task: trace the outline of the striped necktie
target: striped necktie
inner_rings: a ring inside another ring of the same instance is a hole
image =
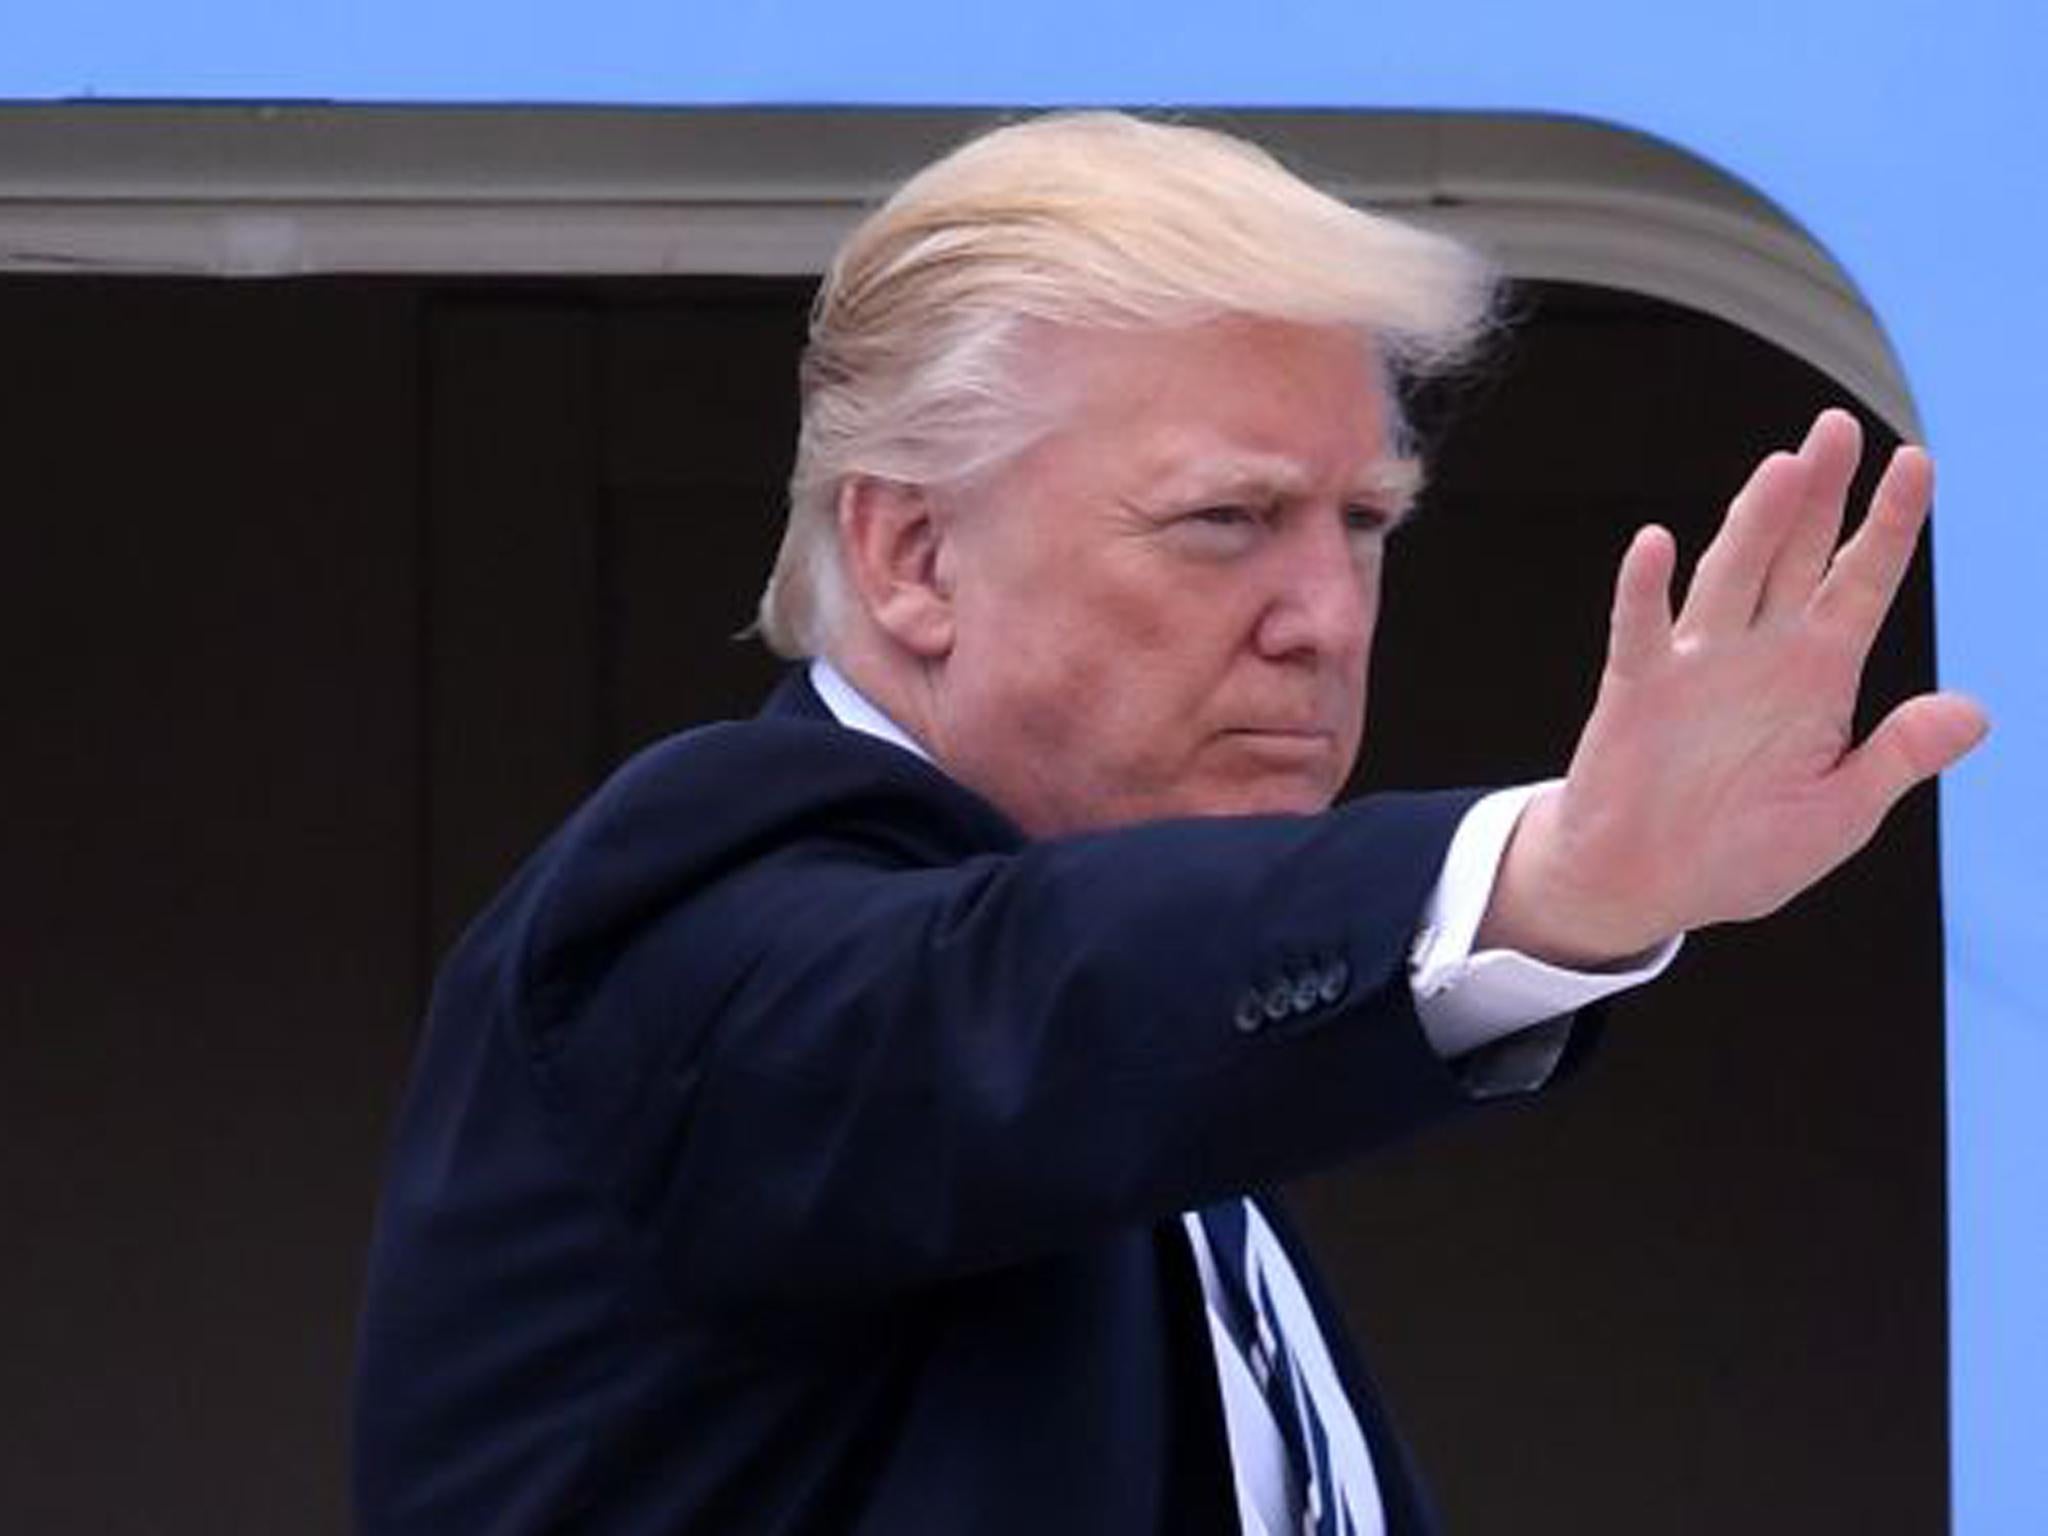
[[[1328,1436],[1295,1357],[1287,1344],[1264,1272],[1248,1240],[1246,1203],[1232,1198],[1201,1209],[1199,1217],[1212,1252],[1226,1304],[1221,1310],[1222,1320],[1265,1399],[1281,1434],[1299,1498],[1303,1536],[1350,1536],[1354,1529],[1346,1501],[1337,1494]]]

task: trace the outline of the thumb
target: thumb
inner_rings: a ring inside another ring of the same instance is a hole
[[[1989,720],[1981,706],[1961,694],[1935,693],[1916,696],[1893,709],[1860,745],[1843,760],[1837,771],[1856,806],[1859,819],[1872,831],[1894,804],[1913,787],[1946,769],[1977,745],[1989,730]]]

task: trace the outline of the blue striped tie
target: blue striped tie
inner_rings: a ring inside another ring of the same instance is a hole
[[[1265,1398],[1279,1429],[1302,1501],[1302,1531],[1305,1536],[1349,1536],[1353,1528],[1343,1500],[1336,1496],[1327,1434],[1285,1337],[1262,1270],[1254,1263],[1248,1243],[1246,1202],[1234,1198],[1201,1209],[1199,1216],[1212,1251],[1225,1301],[1223,1322]]]

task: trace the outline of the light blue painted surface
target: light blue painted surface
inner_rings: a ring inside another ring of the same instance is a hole
[[[2048,9],[2031,0],[1666,0],[1434,0],[1430,4],[1049,0],[989,9],[952,0],[734,0],[697,6],[602,0],[567,6],[522,0],[319,0],[161,4],[154,0],[6,1],[0,16],[0,98],[325,98],[349,101],[731,104],[1157,104],[1541,111],[1600,118],[1671,140],[1751,181],[1792,212],[1850,271],[1891,333],[1941,463],[1937,593],[1943,677],[1984,697],[1998,722],[1995,742],[1944,789],[1944,886],[1948,919],[1956,1531],[1961,1536],[2041,1536],[2048,1518],[2048,1142],[2035,1101],[2048,1084],[2048,990],[2038,978],[2048,934],[2042,896],[2048,853],[2048,642],[2043,641],[2048,505],[2038,465],[2048,411],[2048,307],[2038,295],[2048,248]]]

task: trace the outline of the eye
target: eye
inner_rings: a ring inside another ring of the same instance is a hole
[[[1251,553],[1271,524],[1271,514],[1253,503],[1221,503],[1193,508],[1175,515],[1166,528],[1174,544],[1190,555],[1205,560],[1233,559]]]
[[[1346,530],[1356,535],[1380,536],[1390,532],[1397,520],[1392,514],[1376,506],[1362,503],[1355,503],[1345,507],[1343,514]]]

